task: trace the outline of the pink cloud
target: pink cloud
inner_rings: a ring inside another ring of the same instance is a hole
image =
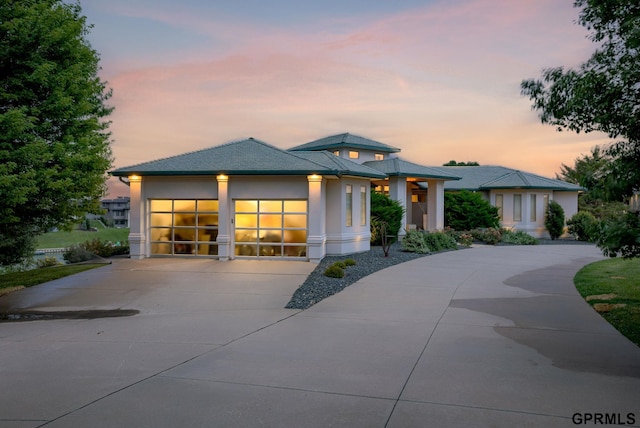
[[[350,131],[403,147],[402,155],[429,166],[453,159],[476,160],[485,164],[503,164],[549,175],[563,162],[570,164],[579,153],[587,151],[599,137],[555,133],[553,128],[540,125],[519,92],[519,80],[538,75],[541,67],[574,63],[587,57],[591,49],[580,28],[570,23],[577,12],[555,0],[494,1],[478,0],[450,4],[446,2],[382,18],[358,17],[341,20],[339,34],[324,30],[323,23],[316,23],[305,30],[276,29],[236,22],[218,23],[189,13],[128,8],[126,13],[140,15],[222,40],[233,40],[227,45],[181,55],[169,66],[143,66],[134,58],[128,67],[123,61],[120,72],[107,77],[114,89],[114,150],[118,167],[217,144],[237,138],[253,136],[286,148],[331,133]]]

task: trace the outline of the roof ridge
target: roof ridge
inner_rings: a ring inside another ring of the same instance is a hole
[[[307,158],[300,156],[293,151],[283,150],[285,152],[299,159],[310,162],[321,167],[326,167],[321,164],[317,162]],[[331,154],[325,150],[320,150],[322,151],[316,151],[316,153],[321,152],[319,153],[324,153]],[[314,151],[307,150],[306,152],[312,152]],[[306,151],[299,151],[301,152],[305,152]]]

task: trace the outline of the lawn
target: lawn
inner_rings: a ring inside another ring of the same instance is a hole
[[[3,289],[14,288],[29,287],[60,278],[98,267],[105,266],[105,263],[91,263],[89,264],[77,264],[52,267],[37,269],[21,272],[16,272],[0,275],[0,291]]]
[[[574,282],[577,289],[584,298],[614,327],[633,342],[640,347],[640,258],[626,260],[617,258],[613,258],[590,264],[584,267],[575,275]]]
[[[102,241],[121,242],[126,242],[128,238],[129,232],[129,228],[105,228],[99,221],[91,221],[91,226],[97,229],[96,232],[81,230],[74,230],[69,232],[61,231],[48,233],[38,236],[37,241],[36,248],[40,249],[53,248],[66,248],[73,244],[81,243],[89,240],[98,239]]]

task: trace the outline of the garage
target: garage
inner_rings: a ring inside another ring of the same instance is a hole
[[[217,238],[218,234],[218,200],[202,200],[190,199],[186,200],[168,199],[151,199],[149,203],[150,247],[152,255],[181,255],[204,256],[218,256]]]
[[[234,254],[239,257],[307,258],[307,200],[234,200]]]

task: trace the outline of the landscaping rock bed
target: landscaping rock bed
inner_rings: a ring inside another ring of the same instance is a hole
[[[344,256],[328,256],[323,259],[300,287],[295,292],[286,307],[290,309],[306,309],[327,297],[339,292],[345,288],[372,273],[397,264],[427,256],[429,254],[419,254],[402,251],[400,244],[396,243],[391,246],[389,257],[385,257],[382,248],[378,246],[372,247],[370,251]],[[345,269],[345,276],[341,278],[330,278],[323,274],[327,267],[337,261],[343,261],[350,258],[354,260],[356,264]]]

